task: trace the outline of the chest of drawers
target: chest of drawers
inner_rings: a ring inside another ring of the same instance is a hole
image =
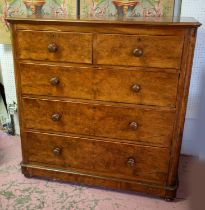
[[[183,129],[196,34],[199,23],[191,19],[171,20],[167,18],[144,20],[137,18],[119,20],[114,18],[105,20],[89,19],[54,19],[31,17],[15,17],[7,19],[11,24],[13,40],[13,47],[21,133],[23,158],[22,165],[22,172],[29,177],[34,176],[117,189],[122,189],[147,193],[170,199],[175,197],[177,186],[177,172]]]

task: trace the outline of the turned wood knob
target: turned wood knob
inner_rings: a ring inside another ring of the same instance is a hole
[[[129,158],[127,162],[127,166],[131,167],[135,167],[134,166],[136,163],[135,159],[133,158]]]
[[[131,122],[129,125],[129,127],[133,130],[137,130],[138,126],[139,125],[135,122]]]
[[[133,50],[133,55],[136,57],[141,57],[143,54],[143,49],[137,48]]]
[[[54,86],[58,85],[60,82],[59,78],[57,77],[52,78],[50,80],[50,84]]]
[[[141,88],[140,85],[136,84],[135,83],[132,87],[132,90],[137,93],[139,92]]]
[[[57,156],[59,156],[61,153],[61,149],[60,148],[56,148],[53,150],[53,154]]]
[[[57,113],[56,113],[52,115],[51,118],[53,121],[59,121],[61,119],[61,115]]]
[[[56,52],[58,50],[58,46],[54,43],[52,43],[48,45],[48,51],[52,53]]]

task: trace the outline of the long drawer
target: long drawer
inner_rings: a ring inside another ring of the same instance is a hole
[[[128,144],[123,144],[115,142],[111,142],[101,141],[96,139],[94,140],[83,138],[77,138],[53,135],[48,134],[32,133],[29,132],[25,134],[26,139],[24,147],[26,150],[26,156],[29,163],[38,164],[42,164],[54,167],[78,171],[78,170],[93,174],[132,180],[137,180],[148,181],[150,182],[164,184],[166,181],[169,163],[169,153],[168,149],[162,148],[147,147]]]
[[[17,35],[16,39],[18,51],[17,49],[17,57],[21,59],[37,60],[48,61],[57,61],[83,63],[87,63],[92,64],[92,34],[88,33],[65,32],[49,31],[37,31],[21,30],[17,31]]]
[[[158,145],[169,146],[171,141],[174,121],[175,117],[175,110],[169,109],[157,109],[132,106],[121,106],[117,104],[105,104],[70,101],[61,101],[55,100],[23,98],[22,102],[23,108],[23,116],[25,129],[36,129],[44,131],[50,131],[68,133],[87,135],[110,138],[145,142],[151,144]]]
[[[182,52],[183,44],[183,37],[173,36],[148,36],[132,35],[110,34],[98,34],[96,39],[94,55],[94,60],[96,64],[117,65],[153,67],[164,68],[180,68]]]
[[[57,66],[34,64],[29,64],[21,63],[19,67],[21,76],[22,92],[24,94],[65,97],[97,100],[141,104],[149,105],[168,106],[174,107],[176,102],[177,89],[178,83],[178,73],[174,70],[170,73],[161,72],[156,70],[154,72],[141,69],[130,70],[129,68],[119,69],[98,68],[86,67]]]

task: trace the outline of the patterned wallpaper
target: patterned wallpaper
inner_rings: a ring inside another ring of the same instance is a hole
[[[81,0],[81,14],[85,16],[138,16],[171,16],[173,15],[174,5],[174,0]]]
[[[172,16],[174,8],[174,0],[80,0],[80,5],[81,15],[86,16]],[[10,41],[8,24],[6,23],[4,19],[7,15],[12,16],[12,15],[35,14],[61,15],[76,15],[76,0],[0,0],[0,43],[9,43]]]
[[[9,29],[7,24],[4,19],[7,15],[11,16],[16,15],[23,15],[27,14],[30,15],[35,13],[36,14],[43,14],[56,16],[57,15],[75,15],[76,13],[76,1],[72,0],[0,0],[0,43],[10,43]]]

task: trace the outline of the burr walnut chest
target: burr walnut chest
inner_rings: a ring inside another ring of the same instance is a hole
[[[6,19],[11,23],[13,42],[13,47],[21,133],[23,161],[21,165],[23,174],[28,177],[41,177],[78,183],[147,193],[169,199],[174,198],[177,187],[177,173],[186,107],[197,28],[201,24],[190,18],[184,19],[172,18],[125,18],[121,19],[113,18],[102,19],[88,18],[70,18],[52,19],[48,17],[14,17]]]

